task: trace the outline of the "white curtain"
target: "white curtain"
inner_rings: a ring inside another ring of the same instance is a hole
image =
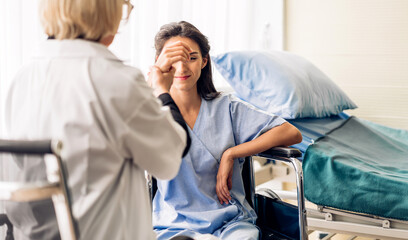
[[[41,41],[45,39],[45,37],[41,30],[35,9],[37,8],[37,1],[27,0],[18,0],[8,1],[0,0],[0,30],[1,34],[0,41],[0,113],[4,105],[5,94],[11,80],[21,66],[28,61],[32,50]],[[6,156],[0,155],[0,180],[9,179],[17,173],[15,169]],[[2,121],[0,121],[0,138],[3,137],[4,126]],[[5,227],[0,227],[0,239],[4,239]],[[4,213],[3,205],[0,201],[0,213]]]
[[[138,66],[145,73],[154,60],[154,37],[161,25],[171,22],[185,20],[196,26],[202,33],[208,37],[211,47],[210,55],[213,55],[227,51],[238,50],[253,50],[266,49],[283,50],[283,0],[207,0],[203,1],[185,0],[137,0],[132,2],[135,7],[127,24],[122,26],[114,42],[110,48],[122,59],[134,66]],[[216,86],[224,87],[225,83],[216,76],[215,81]]]
[[[227,51],[240,50],[258,50],[262,49],[283,50],[283,26],[284,0],[207,0],[203,1],[191,0],[133,0],[134,9],[128,22],[121,25],[119,32],[110,48],[117,56],[128,64],[140,68],[145,74],[154,60],[154,36],[162,25],[170,22],[185,20],[195,25],[209,40],[212,48],[209,54],[214,55]],[[46,37],[42,30],[38,19],[37,8],[38,0],[0,0],[0,30],[1,34],[0,41],[0,111],[4,107],[5,93],[13,77],[21,66],[29,60],[32,52],[40,42],[45,41]],[[0,157],[0,180],[15,173],[9,171],[10,165]],[[218,89],[227,89],[228,85],[215,70],[215,84]],[[0,121],[0,139],[3,135],[4,125]],[[0,202],[0,213],[4,211]],[[0,228],[0,240],[2,237],[2,228]]]
[[[121,25],[115,40],[110,48],[116,55],[128,64],[138,67],[146,73],[154,58],[154,36],[162,25],[170,22],[183,20],[191,22],[203,33],[208,37],[212,48],[209,54],[213,55],[227,51],[238,50],[253,50],[266,49],[283,50],[283,14],[284,0],[207,0],[203,1],[189,0],[133,0],[134,8],[129,21]],[[43,33],[38,19],[37,10],[38,0],[15,0],[11,1],[0,1],[0,30],[2,34],[0,41],[0,110],[3,106],[5,92],[10,81],[22,64],[28,61],[32,51],[41,42],[47,38]],[[223,86],[222,79],[216,78],[216,86]],[[0,134],[3,127],[0,123]]]

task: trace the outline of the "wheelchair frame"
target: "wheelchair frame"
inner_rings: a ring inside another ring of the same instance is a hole
[[[74,240],[78,238],[78,233],[72,213],[68,188],[66,182],[66,173],[63,162],[60,157],[60,153],[62,148],[62,143],[58,141],[45,140],[31,141],[0,140],[0,152],[21,155],[37,155],[44,156],[47,178],[46,182],[27,183],[7,182],[0,182],[0,200],[20,202],[27,202],[51,198],[53,202],[61,238],[63,240]],[[7,237],[13,236],[8,235]]]
[[[290,163],[295,171],[296,177],[297,197],[298,207],[299,229],[300,227],[299,239],[304,240],[308,240],[308,227],[306,215],[305,200],[304,193],[303,176],[303,172],[302,168],[301,163],[297,158],[302,156],[301,151],[295,148],[287,147],[274,147],[264,152],[254,155],[260,157],[283,162]],[[246,196],[248,202],[254,207],[255,189],[255,182],[252,156],[248,156],[250,157],[246,157],[243,169],[248,172],[243,172],[243,178],[248,180],[244,181],[245,192],[250,194]],[[244,176],[246,175],[251,175],[248,177]],[[246,163],[249,166],[245,166]]]

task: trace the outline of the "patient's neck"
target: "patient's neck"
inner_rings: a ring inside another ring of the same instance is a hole
[[[183,109],[187,111],[187,112],[194,109],[199,108],[200,108],[201,102],[201,98],[198,93],[196,89],[192,89],[191,91],[183,91],[176,89],[170,88],[170,93],[180,110]]]
[[[193,129],[196,119],[200,110],[201,102],[202,100],[197,91],[181,91],[173,89],[172,90],[171,88],[170,93],[173,99],[177,105],[184,119],[191,129]]]

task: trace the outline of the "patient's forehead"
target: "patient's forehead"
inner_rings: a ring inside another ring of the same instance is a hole
[[[165,48],[167,46],[178,41],[184,42],[185,43],[191,48],[193,52],[196,52],[201,55],[201,53],[199,45],[195,41],[191,39],[186,37],[176,36],[175,36],[166,41],[166,43],[164,45]]]

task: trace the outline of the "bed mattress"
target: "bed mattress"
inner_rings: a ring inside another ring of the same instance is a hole
[[[346,113],[341,113],[339,114],[328,117],[322,118],[303,118],[287,120],[289,122],[300,130],[302,134],[303,138],[302,142],[298,144],[291,146],[299,149],[303,153],[305,153],[306,149],[316,140],[324,135],[329,132],[343,124],[349,117]]]

